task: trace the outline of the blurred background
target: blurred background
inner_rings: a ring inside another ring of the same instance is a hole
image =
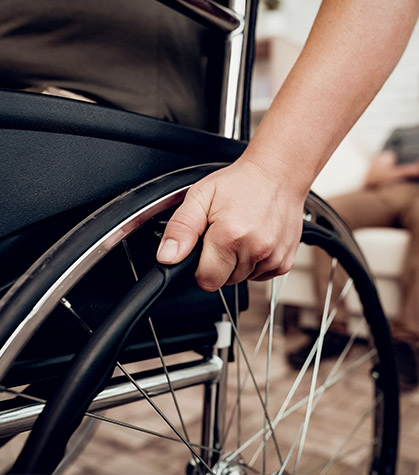
[[[405,53],[389,79],[358,122],[346,137],[314,184],[313,190],[325,197],[356,188],[366,172],[370,158],[379,151],[392,130],[397,127],[419,124],[419,27],[416,26]],[[279,88],[296,60],[305,42],[321,2],[320,0],[268,0],[262,2],[258,17],[257,40],[257,55],[253,80],[253,127],[257,124],[269,106],[275,93]]]

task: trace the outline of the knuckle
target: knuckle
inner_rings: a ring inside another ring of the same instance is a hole
[[[272,254],[274,250],[274,241],[268,237],[260,238],[255,242],[253,247],[252,254],[254,261],[257,262],[263,261],[269,258]]]
[[[245,234],[240,227],[236,226],[227,225],[223,227],[225,228],[222,236],[225,246],[235,249],[240,245],[244,238]]]
[[[294,257],[292,256],[287,255],[282,261],[281,264],[278,269],[280,275],[287,273],[292,269],[294,262]]]
[[[188,214],[180,211],[179,213],[173,216],[170,222],[170,225],[174,228],[186,228],[189,230],[194,231],[194,221],[192,217]]]
[[[195,201],[199,201],[199,199],[202,195],[201,188],[196,184],[195,184],[191,186],[187,192],[185,197],[185,201],[191,200]]]
[[[208,189],[206,185],[202,181],[192,185],[187,192],[187,193],[185,197],[185,201],[192,201],[199,205],[200,206],[205,202],[208,200]]]
[[[199,287],[205,291],[209,292],[213,292],[217,291],[220,287],[221,285],[213,279],[197,273],[195,276],[196,281]]]
[[[278,275],[282,275],[288,273],[292,268],[292,264],[285,263],[279,268]]]
[[[263,268],[264,278],[269,279],[281,275],[288,273],[291,269],[294,262],[294,258],[292,254],[281,252],[276,252],[275,257],[265,261],[265,264]]]
[[[195,218],[191,214],[186,212],[179,208],[178,212],[174,214],[167,225],[166,229],[166,233],[178,234],[179,233],[186,233],[195,235],[199,234],[197,224]]]
[[[269,258],[272,254],[275,248],[275,240],[267,235],[256,235],[247,231],[247,230],[240,226],[228,226],[224,231],[222,235],[223,245],[226,249],[230,249],[238,254],[243,249],[248,249],[249,261],[254,264]]]

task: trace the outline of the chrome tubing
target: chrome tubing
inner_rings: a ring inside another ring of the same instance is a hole
[[[241,131],[245,71],[249,26],[250,8],[251,0],[231,0],[230,7],[242,20],[241,27],[230,33],[227,38],[226,44],[224,72],[220,111],[220,133],[227,138],[240,139]]]
[[[189,17],[208,27],[212,28],[227,34],[232,32],[240,28],[244,19],[234,11],[219,4],[212,0],[157,0],[171,8],[179,11]]]
[[[243,105],[244,83],[248,38],[251,0],[231,0],[228,9],[211,0],[158,0],[168,6],[179,11],[205,25],[214,27],[226,34],[225,58],[224,62],[219,123],[219,133],[228,138],[240,139]]]
[[[185,388],[204,383],[208,384],[217,382],[223,369],[223,362],[219,357],[214,356],[210,359],[190,362],[180,369],[169,371],[171,385],[175,390]],[[9,437],[30,429],[43,409],[44,403],[32,403],[25,406],[0,412],[0,437]],[[132,383],[128,381],[105,389],[95,398],[89,408],[89,412],[104,410],[143,399],[143,397]],[[165,372],[161,369],[161,373],[147,377],[133,376],[140,387],[144,389],[151,398],[171,391]]]

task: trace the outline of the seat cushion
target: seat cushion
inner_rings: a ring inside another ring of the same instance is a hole
[[[355,231],[355,237],[374,275],[378,277],[392,278],[400,276],[403,271],[406,255],[407,248],[410,240],[410,235],[408,231],[403,229],[389,228],[366,228]]]

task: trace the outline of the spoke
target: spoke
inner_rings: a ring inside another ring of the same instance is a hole
[[[300,465],[311,415],[317,403],[320,399],[321,393],[315,402],[314,398],[316,394],[316,387],[324,336],[327,330],[327,321],[326,319],[329,312],[333,288],[334,273],[336,268],[336,258],[333,259],[326,295],[325,302],[322,316],[319,336],[316,342],[317,346],[316,351],[316,355],[310,389],[307,401],[307,407],[304,421],[303,422],[299,429],[280,472],[281,475],[286,468],[299,439],[299,447],[293,472],[295,474],[297,473]]]
[[[241,392],[241,380],[240,353],[237,341],[235,342],[236,350],[236,356],[237,360],[236,365],[237,389],[237,397],[236,401],[237,413],[237,431],[236,448],[240,447],[241,443]],[[237,325],[239,329],[239,297],[238,286],[236,283],[235,288],[235,317]],[[230,422],[227,427],[223,436],[224,444],[227,437],[229,430]],[[232,416],[233,417],[235,413],[235,409],[233,407]]]
[[[268,399],[270,375],[270,366],[272,354],[272,346],[274,319],[274,313],[283,289],[287,280],[289,273],[282,276],[277,297],[276,286],[276,278],[272,279],[271,284],[271,288],[270,311],[266,323],[269,323],[269,335],[267,371],[266,384],[266,406],[268,406]],[[264,437],[263,441],[253,455],[249,463],[253,467],[263,448],[264,460],[266,456],[266,446],[270,437],[265,418]],[[264,462],[264,468],[265,466],[265,460]]]
[[[337,374],[336,373],[343,362],[343,360],[352,346],[349,341],[339,358],[335,363],[332,369],[323,385],[316,389],[316,395],[320,393],[337,383],[351,372],[373,358],[376,354],[376,350],[372,349],[357,360],[354,361],[343,370]],[[281,417],[276,417],[273,423],[274,428],[281,421],[297,410],[307,402],[309,396],[307,395],[292,406],[286,411],[282,413]]]
[[[116,364],[118,367],[139,392],[159,415],[179,438],[191,452],[194,457],[208,470],[210,474],[214,474],[206,463],[193,448],[189,442],[179,432],[150,397],[145,390],[143,390],[140,386],[125,368],[124,366],[117,361]],[[82,325],[84,329],[90,333],[92,333],[92,331],[88,326],[81,318],[71,305],[69,301],[64,298],[60,300],[71,313]]]
[[[316,389],[316,396],[335,384],[345,377],[349,372],[356,369],[361,366],[366,362],[372,359],[376,354],[376,350],[373,349],[354,362],[343,371],[339,373],[333,378],[328,381],[327,386],[324,385]],[[264,429],[261,429],[246,441],[240,448],[230,455],[228,459],[231,460],[238,456],[243,451],[264,435]],[[274,429],[279,422],[307,402],[308,395],[293,406],[286,413],[282,412],[282,417],[276,417],[272,425]],[[300,429],[295,439],[297,442],[302,429],[302,423]],[[282,473],[285,469],[285,465],[282,471],[278,473]]]
[[[241,384],[238,389],[238,392],[236,400],[231,412],[223,437],[223,440],[226,440],[229,432],[231,428],[233,420],[241,400],[241,396],[248,381],[249,373],[246,373]],[[268,329],[269,321],[269,314],[266,319],[263,327],[256,344],[251,357],[250,364],[252,366],[258,354],[262,344],[265,336]],[[236,346],[238,350],[237,359],[240,356],[239,345],[236,340]]]
[[[240,338],[235,324],[232,317],[226,301],[221,289],[220,288],[219,292],[224,306],[233,328],[237,341],[248,371],[259,399],[270,429],[275,447],[276,453],[281,464],[282,462],[282,458],[280,453],[279,448],[275,435],[273,431],[271,422],[264,403],[263,398],[257,384],[255,377],[251,368]],[[231,454],[227,459],[230,460],[232,456]]]
[[[274,428],[275,426],[275,421],[281,420],[283,414],[286,410],[288,406],[300,384],[308,369],[317,350],[318,346],[318,338],[312,348],[304,364],[300,370],[296,378],[290,391],[289,392],[274,421]],[[339,304],[339,298],[335,305],[328,318],[326,325],[326,330],[329,328],[337,312],[337,307]],[[340,297],[344,298],[347,293],[352,285],[352,281],[350,278],[346,283]]]
[[[123,239],[122,242],[123,246],[129,262],[134,278],[137,283],[138,280],[138,276],[133,260],[132,255],[131,253],[127,242],[126,239]]]
[[[301,460],[309,425],[312,409],[314,395],[317,383],[320,361],[324,339],[327,330],[326,326],[326,322],[330,307],[332,296],[334,276],[337,263],[336,258],[333,258],[329,281],[327,289],[325,303],[322,316],[318,341],[317,351],[315,359],[309,395],[303,429],[296,461],[294,469],[294,473],[297,473]]]
[[[0,386],[0,391],[3,392],[11,394],[31,401],[40,403],[45,404],[46,400],[40,398],[35,396],[26,394],[6,387],[1,385]]]
[[[337,458],[335,458],[333,464],[337,461],[343,459],[349,455],[356,452],[361,449],[365,449],[366,445],[364,441],[356,446],[344,452]],[[305,472],[307,475],[312,474],[321,474],[325,472],[319,472],[324,464],[319,464],[311,469],[309,472]],[[302,428],[301,425],[300,430],[295,439],[288,455],[286,461],[287,463],[289,459],[288,457],[291,456],[297,442],[299,434]],[[378,444],[376,439],[375,439],[368,444],[368,445],[372,447]],[[283,475],[285,467],[279,471],[277,475]],[[369,408],[368,412],[371,412],[373,408]]]
[[[276,425],[283,417],[282,417],[286,410],[294,395],[307,371],[315,354],[317,350],[318,342],[318,338],[312,348],[305,362],[299,372],[289,392],[274,421],[274,428]],[[353,283],[352,279],[348,279],[336,303],[327,320],[326,329],[328,329],[333,321],[340,303],[348,293]]]
[[[275,296],[273,300],[273,304],[276,309],[276,307],[280,299],[280,297],[284,288],[286,283],[289,276],[289,272],[281,276],[281,278],[278,291],[277,291],[275,286]],[[277,278],[272,279],[276,281],[277,281]]]
[[[323,385],[318,387],[315,394],[317,396],[323,394],[325,390],[331,387],[336,384],[349,374],[350,372],[355,370],[371,359],[376,355],[376,350],[372,349],[371,351],[367,353],[340,372],[333,377],[329,377]],[[274,428],[276,427],[275,423],[279,422],[284,419],[304,405],[307,401],[309,396],[307,395],[288,409],[282,416],[279,420],[275,419],[274,424]]]
[[[164,358],[158,338],[151,318],[149,318],[149,324],[158,350],[159,356],[169,387],[172,398],[179,418],[186,440],[190,443],[190,441],[184,421],[182,416],[171,380]]]
[[[116,420],[112,418],[95,413],[85,413],[90,417],[115,425],[119,426],[150,435],[163,439],[178,443],[184,443],[179,438],[173,437],[159,433],[152,430],[130,424],[123,421]],[[191,446],[197,449],[208,449],[208,448],[199,444],[194,443],[190,443]],[[213,452],[219,452],[215,448]]]
[[[344,452],[341,455],[335,462],[341,460],[342,460],[352,454],[355,453],[360,450],[365,449],[366,446],[371,447],[371,448],[377,445],[378,442],[377,439],[373,439],[370,443],[366,444],[364,442],[360,443]],[[318,466],[313,468],[314,469],[307,473],[317,474],[321,473],[317,471],[322,468],[319,464]]]
[[[193,456],[197,458],[202,465],[208,470],[210,474],[215,475],[211,468],[207,464],[193,448],[191,445],[182,435],[170,421],[157,405],[154,402],[147,393],[137,382],[124,367],[124,366],[117,362],[118,367],[125,375],[152,407],[158,414],[166,423],[185,445],[191,452]]]
[[[284,473],[290,459],[297,445],[301,435],[304,426],[303,422],[299,428],[288,453],[285,459],[280,471],[279,470],[278,475],[282,475]]]
[[[338,367],[337,362],[332,369],[325,383],[321,387],[317,388],[315,396],[316,396],[311,412],[312,413],[317,405],[326,389],[327,389],[342,379],[351,371],[357,368],[372,358],[376,354],[376,350],[373,349],[362,357],[347,367],[344,371],[333,376],[333,373],[336,372],[336,368]],[[283,466],[280,471],[278,475],[281,475],[284,471],[288,462],[290,459],[294,451],[299,438],[302,433],[304,425],[304,421],[300,426],[296,436],[292,445],[288,453]],[[298,403],[297,404],[301,406],[301,402],[305,402],[307,400],[308,396]]]
[[[272,352],[273,336],[274,321],[275,301],[275,296],[276,280],[274,277],[271,282],[271,297],[270,302],[269,323],[268,344],[267,361],[266,374],[265,397],[265,402],[266,410],[268,410],[269,396],[269,390],[271,363]],[[265,429],[264,439],[263,462],[263,475],[267,474],[266,473],[266,447],[268,439],[267,436],[267,429]],[[266,427],[267,425],[267,421],[265,417],[263,426]]]
[[[382,394],[381,397],[375,399],[374,404],[364,412],[357,424],[356,424],[338,449],[334,457],[329,460],[329,461],[320,473],[320,475],[324,474],[339,460],[340,460],[346,456],[346,454],[343,450],[353,437],[359,430],[362,426],[364,422],[367,418],[383,400]],[[365,447],[365,444],[361,445],[363,447]]]
[[[329,388],[336,384],[349,374],[350,372],[355,370],[373,358],[376,354],[376,350],[374,349],[364,355],[360,358],[349,365],[344,370],[333,376],[329,376],[323,385],[317,388],[315,394],[316,396],[320,396]],[[307,395],[292,406],[285,412],[279,420],[275,419],[274,424],[274,428],[276,427],[275,423],[279,422],[287,417],[293,413],[301,407],[307,402],[309,396]]]
[[[307,359],[296,378],[291,389],[276,416],[272,424],[273,428],[275,429],[278,423],[288,415],[290,411],[285,412],[290,402],[292,399],[310,365],[315,353],[317,349],[318,339],[313,346]],[[353,284],[352,279],[348,279],[344,287],[335,304],[335,305],[328,318],[327,324],[327,328],[329,328],[337,312],[337,308],[342,300],[344,299]],[[235,452],[236,455],[240,453],[244,450],[262,435],[262,431],[259,431]],[[258,456],[263,448],[263,444],[261,442],[253,458]],[[308,396],[305,397],[304,402],[306,401]],[[267,321],[265,325],[267,328]]]
[[[15,280],[10,281],[5,284],[1,286],[0,287],[0,292],[2,292],[13,286],[17,281],[17,279],[13,279]]]
[[[241,384],[239,387],[237,398],[230,415],[223,438],[223,440],[226,440],[234,418],[240,399],[241,395],[243,392],[249,377],[249,373],[246,373]],[[251,357],[250,362],[250,366],[253,366],[255,360],[258,355],[264,339],[269,327],[270,315],[268,314],[265,320],[264,326],[261,331]],[[281,277],[279,289],[276,293],[277,295],[275,305],[278,303],[279,297],[285,285],[287,278],[289,274],[287,273]],[[240,353],[238,350],[237,359],[239,359]],[[239,346],[236,341],[237,348]],[[237,448],[240,449],[240,446]]]
[[[77,320],[81,325],[89,334],[93,333],[89,326],[86,323],[73,308],[71,304],[67,299],[63,297],[60,301],[70,312]]]

